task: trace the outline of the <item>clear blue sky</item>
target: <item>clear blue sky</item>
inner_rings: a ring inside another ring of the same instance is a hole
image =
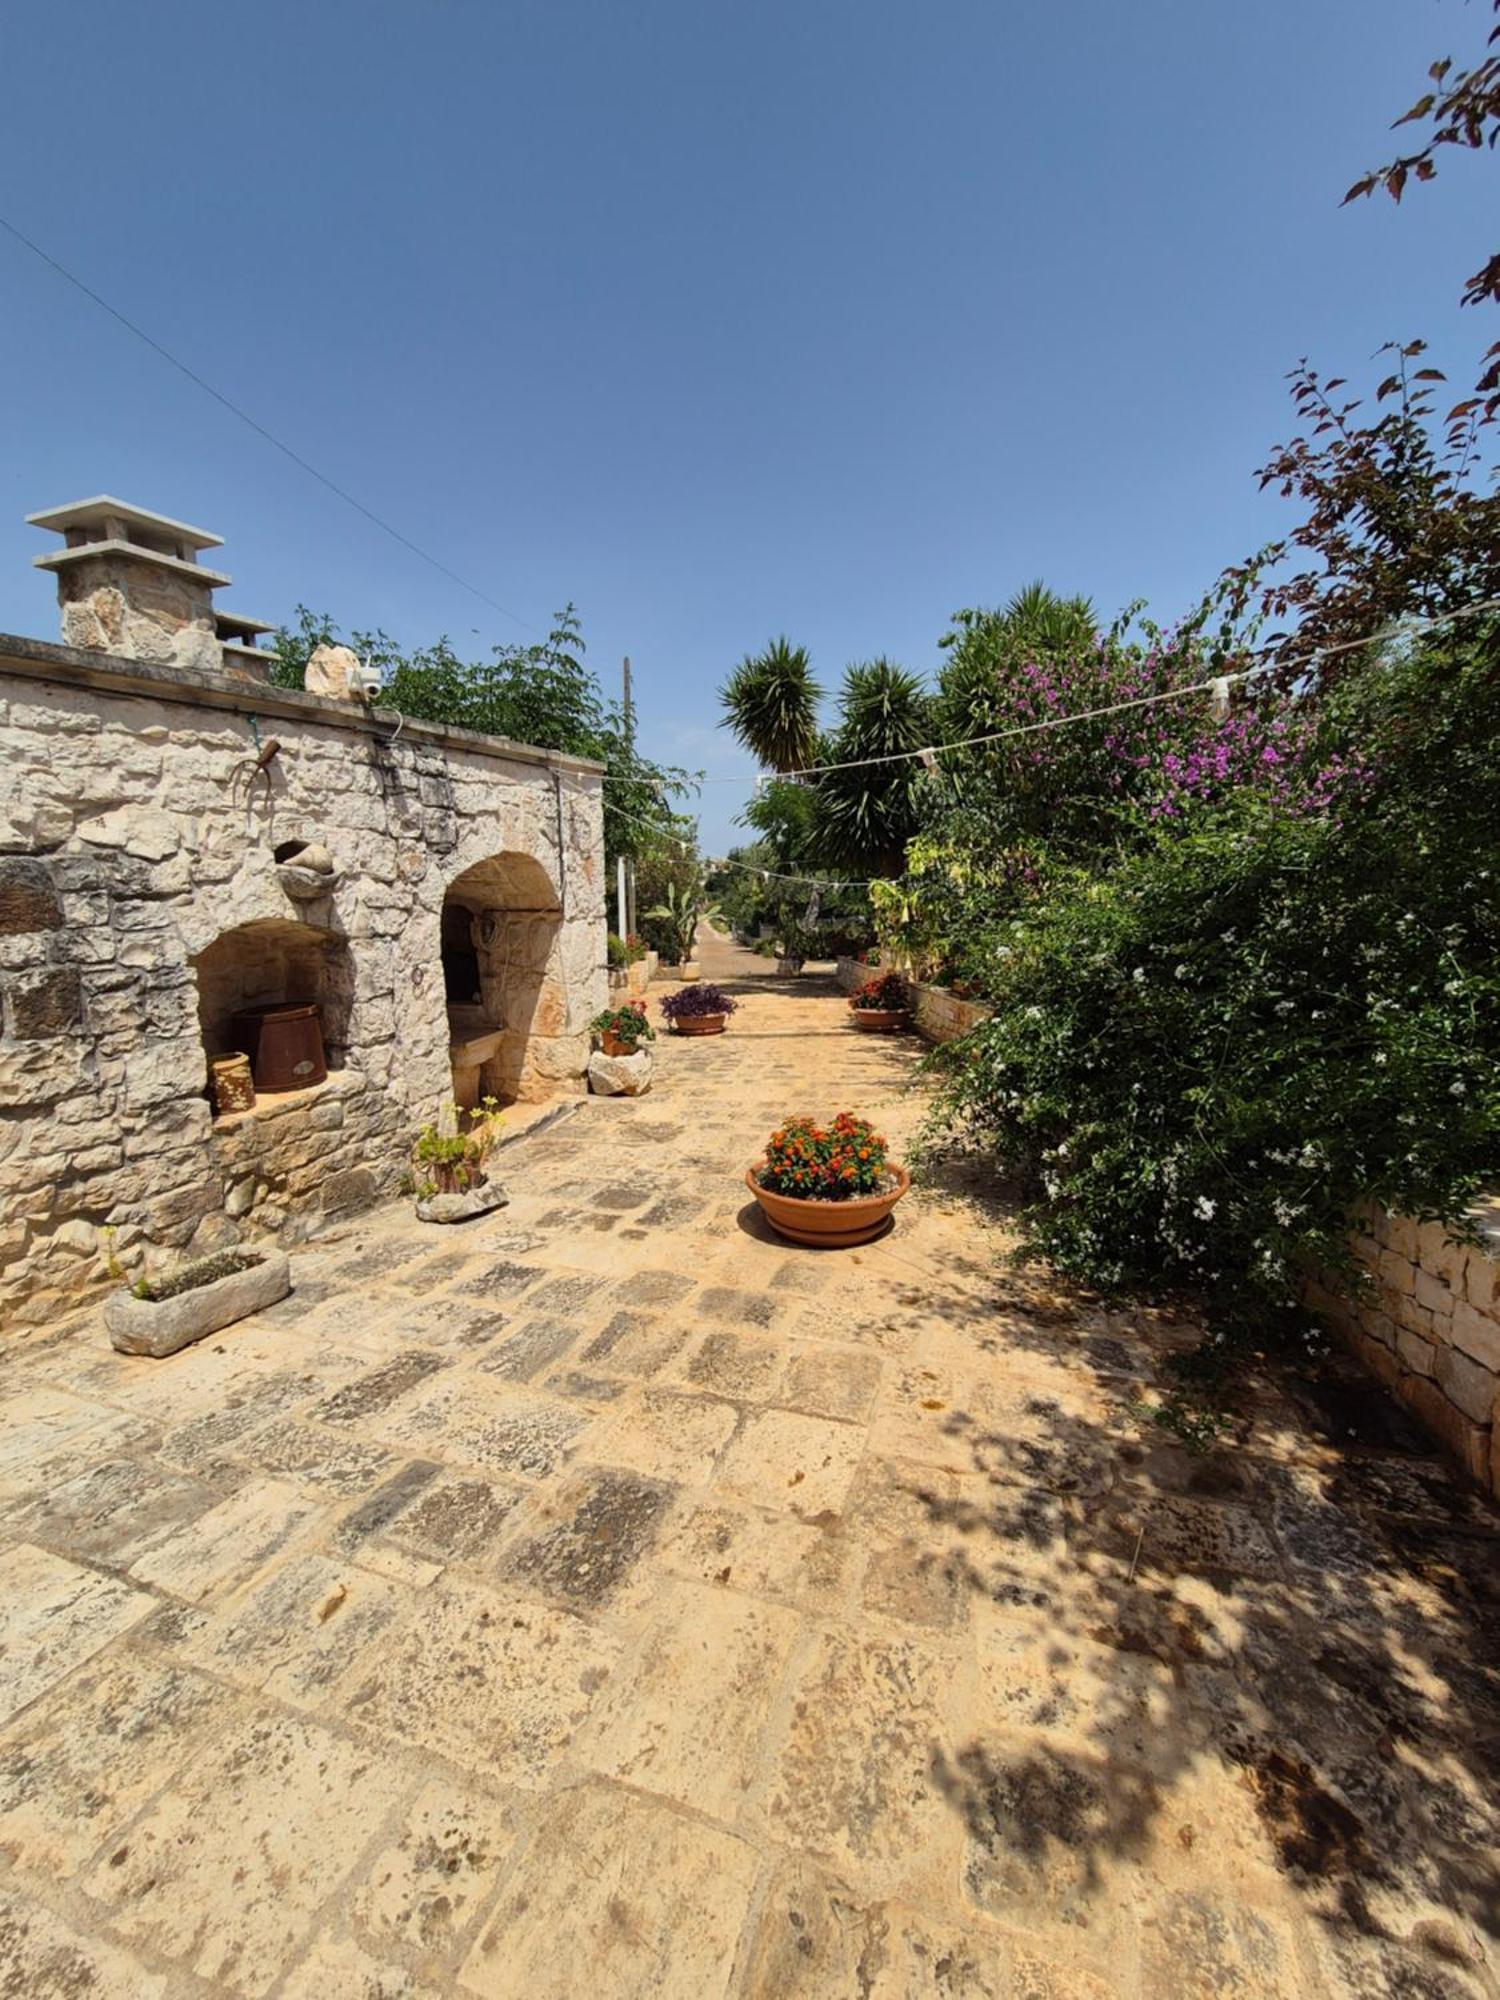
[[[270,4],[126,7],[82,1],[13,15],[7,39],[5,211],[63,262],[372,507],[538,629],[571,597],[601,673],[633,656],[646,746],[665,758],[729,772],[745,762],[716,727],[714,688],[738,656],[782,630],[809,646],[825,678],[878,651],[929,672],[950,610],[1000,600],[1036,574],[1112,609],[1140,594],[1166,619],[1284,522],[1251,473],[1290,425],[1283,373],[1303,353],[1360,381],[1380,340],[1423,333],[1458,383],[1496,329],[1455,305],[1462,278],[1493,248],[1490,165],[1465,155],[1405,202],[1338,207],[1344,188],[1388,152],[1388,121],[1416,95],[1429,60],[1475,48],[1489,12],[1454,0],[1083,0],[1051,5],[982,0],[688,0]],[[24,513],[103,490],[222,532],[238,609],[280,619],[300,600],[416,644],[445,631],[463,648],[523,636],[312,483],[3,235],[0,239],[0,629],[56,636],[51,580],[27,567],[44,542]],[[737,795],[721,783],[704,792],[706,845],[725,846]]]

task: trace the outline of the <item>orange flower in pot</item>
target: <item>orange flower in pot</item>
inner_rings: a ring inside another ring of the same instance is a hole
[[[850,1247],[867,1242],[888,1230],[893,1209],[911,1186],[907,1170],[889,1161],[886,1141],[866,1120],[844,1111],[825,1129],[804,1117],[793,1117],[769,1137],[764,1158],[746,1173],[746,1183],[773,1229],[793,1241],[817,1247]]]

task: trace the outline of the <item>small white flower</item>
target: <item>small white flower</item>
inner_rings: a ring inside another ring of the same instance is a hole
[[[1134,970],[1132,976],[1134,983],[1138,984],[1143,984],[1146,978],[1145,969],[1138,965]]]
[[[1450,1094],[1456,1097],[1461,1097],[1466,1094],[1466,1084],[1460,1079],[1453,1082],[1450,1086]]]
[[[1217,1206],[1216,1202],[1207,1196],[1199,1196],[1195,1203],[1195,1211],[1203,1220],[1211,1220],[1215,1215]]]

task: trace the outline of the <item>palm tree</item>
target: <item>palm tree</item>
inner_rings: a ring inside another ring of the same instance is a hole
[[[899,875],[904,869],[906,844],[918,828],[927,776],[922,764],[910,755],[891,762],[857,763],[917,751],[932,741],[933,717],[931,698],[918,678],[884,658],[848,667],[840,697],[840,723],[829,746],[829,762],[855,767],[825,771],[817,780],[815,826],[816,849],[827,866],[881,876]]]
[[[731,731],[762,765],[777,772],[790,772],[817,761],[818,737],[817,710],[823,694],[813,676],[806,651],[780,636],[759,655],[748,655],[731,674],[718,695]]]

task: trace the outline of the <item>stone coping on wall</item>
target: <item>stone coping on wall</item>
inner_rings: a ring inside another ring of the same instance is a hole
[[[271,1120],[324,1098],[355,1095],[368,1087],[364,1074],[347,1069],[331,1070],[321,1082],[303,1088],[285,1091],[257,1092],[255,1104],[243,1110],[216,1115],[213,1120],[213,1131],[220,1133],[232,1132],[247,1124]]]
[[[163,666],[0,633],[0,671],[120,695],[242,712],[329,726],[388,741],[399,724],[402,740],[415,739],[496,758],[588,775],[602,773],[605,767],[597,761],[455,726],[403,717],[397,710],[324,699],[239,675],[204,671],[186,675]]]

